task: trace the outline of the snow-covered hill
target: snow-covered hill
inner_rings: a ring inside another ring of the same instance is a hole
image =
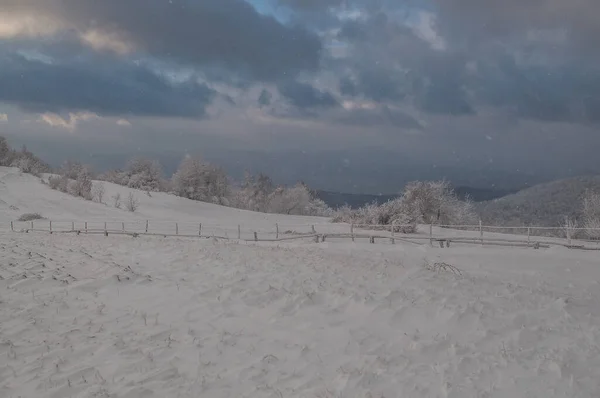
[[[0,397],[446,397],[599,397],[600,391],[600,272],[597,252],[575,251],[560,247],[545,249],[453,245],[446,249],[399,242],[395,245],[374,245],[363,242],[337,241],[260,244],[192,238],[12,233],[5,229],[0,232]],[[54,219],[114,219],[210,220],[221,223],[305,224],[325,220],[249,213],[185,200],[161,194],[141,195],[139,214],[73,198],[46,188],[33,177],[21,176],[13,169],[3,169],[0,180],[1,216],[6,222],[25,212],[39,212]],[[126,196],[128,189],[107,184],[108,198],[117,190]]]
[[[105,188],[103,204],[85,200],[54,190],[40,182],[39,178],[21,173],[15,168],[0,167],[0,220],[6,229],[6,223],[17,219],[23,213],[38,213],[46,218],[58,221],[141,221],[150,220],[189,223],[204,223],[208,225],[236,226],[239,224],[248,226],[273,228],[274,224],[278,223],[290,225],[299,224],[307,225],[327,222],[327,219],[315,217],[287,216],[260,213],[230,208],[212,204],[194,201],[164,193],[151,193],[151,197],[145,192],[101,181]],[[133,213],[126,210],[124,206],[120,209],[114,208],[112,196],[120,193],[123,203],[131,192],[139,202],[139,208]]]
[[[484,222],[496,225],[531,225],[551,227],[556,227],[562,225],[565,217],[582,220],[583,198],[586,190],[600,191],[600,176],[584,176],[559,180],[534,186],[510,195],[486,202],[477,203],[476,208]]]

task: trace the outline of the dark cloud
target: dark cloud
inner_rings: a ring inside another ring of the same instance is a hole
[[[338,82],[342,96],[363,97],[382,103],[409,104],[426,113],[446,115],[475,115],[478,108],[491,106],[514,117],[549,122],[598,122],[600,63],[597,38],[600,28],[595,17],[600,9],[600,2],[585,0],[573,4],[557,0],[513,0],[491,4],[467,0],[437,0],[435,9],[431,9],[429,26],[424,26],[425,21],[413,14],[410,24],[397,13],[407,7],[407,3],[378,1],[378,6],[369,7],[365,1],[361,19],[340,21],[337,38],[349,46],[349,55],[338,64],[339,70],[353,71]]]
[[[103,115],[127,115],[201,117],[205,115],[205,108],[213,99],[215,92],[206,85],[191,81],[175,84],[161,76],[142,66],[94,60],[82,60],[65,63],[47,63],[37,60],[28,59],[20,55],[8,54],[0,57],[0,102],[12,104],[29,111],[38,112],[88,111]]]
[[[270,105],[272,100],[272,94],[269,90],[263,89],[260,94],[258,100],[259,106],[261,107]]]
[[[347,111],[345,109],[342,114],[335,118],[336,121],[345,124],[355,126],[362,126],[366,127],[381,126],[393,127],[403,129],[420,129],[423,127],[415,118],[400,110],[384,106],[376,109],[355,109]]]
[[[340,90],[343,95],[352,96],[361,96],[379,103],[410,104],[428,113],[456,115],[470,114],[474,112],[464,86],[467,82],[465,75],[465,59],[452,52],[434,49],[432,45],[419,36],[409,27],[402,25],[403,21],[394,20],[380,10],[362,20],[348,21],[343,24],[338,37],[351,45],[351,60],[344,60],[344,68],[349,64],[353,66],[353,76],[340,79]]]
[[[597,20],[600,13],[600,3],[596,0],[580,0],[573,2],[561,0],[506,0],[498,2],[485,2],[469,0],[436,0],[438,16],[438,26],[442,32],[458,45],[478,46],[500,40],[512,46],[523,47],[531,45],[550,48],[558,46],[570,52],[576,52],[580,55],[591,55],[590,51],[598,52],[600,44],[596,39],[600,34],[600,25]]]
[[[135,51],[196,66],[225,68],[251,79],[272,80],[302,71],[317,70],[322,44],[317,36],[300,27],[285,26],[272,17],[259,14],[250,4],[242,0],[74,0],[0,0],[0,10],[16,19],[20,16],[46,19],[32,20],[37,23],[50,21],[63,30],[77,30],[88,42],[97,47],[127,51],[129,46]]]
[[[320,10],[325,9],[331,7],[336,7],[344,4],[347,0],[276,0],[278,4],[291,7],[296,9],[303,10]]]
[[[294,106],[301,110],[322,109],[326,109],[335,107],[339,105],[338,101],[335,98],[330,92],[317,89],[311,85],[293,80],[288,80],[278,83],[277,87],[280,94],[284,97]]]
[[[356,86],[355,82],[354,82],[348,77],[342,77],[339,82],[339,89],[341,94],[347,96],[357,96],[359,93],[358,89]]]
[[[596,68],[588,69],[577,67],[519,66],[513,57],[506,55],[493,63],[480,63],[479,68],[478,97],[486,103],[511,112],[517,117],[550,122],[600,122],[600,69]]]
[[[375,68],[365,68],[358,71],[358,81],[357,90],[363,93],[366,97],[379,102],[388,100],[397,101],[402,100],[405,96],[403,89],[406,83],[403,75],[398,73],[389,71],[382,68],[373,67]]]

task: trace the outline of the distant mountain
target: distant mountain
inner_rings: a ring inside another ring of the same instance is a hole
[[[367,204],[375,202],[381,204],[399,196],[397,195],[384,195],[362,194],[343,193],[318,190],[317,192],[317,197],[324,201],[329,207],[338,208],[347,205],[354,209],[359,208]]]
[[[513,194],[519,191],[518,189],[499,189],[477,188],[465,186],[455,187],[454,190],[458,197],[464,200],[464,199],[468,198],[474,202],[479,202],[488,201],[503,197],[510,194]]]
[[[576,219],[581,217],[583,194],[589,189],[600,192],[600,176],[584,176],[564,179],[548,183],[539,184],[510,195],[490,201],[479,203],[476,206],[478,212],[485,223],[513,226],[520,225],[529,225],[553,227],[561,225],[566,215]]]

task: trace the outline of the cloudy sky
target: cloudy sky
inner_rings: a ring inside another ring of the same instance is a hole
[[[599,141],[600,103],[600,2],[594,0],[195,0],[0,0],[0,132],[15,145],[25,144],[55,164],[65,157],[77,158],[100,167],[117,166],[130,154],[145,153],[157,155],[171,168],[184,153],[199,153],[237,173],[244,168],[260,168],[283,181],[300,178],[324,188],[361,192],[395,192],[406,179],[444,176],[474,185],[519,184],[566,175],[600,171]]]

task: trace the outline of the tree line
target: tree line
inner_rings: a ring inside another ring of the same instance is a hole
[[[5,139],[0,136],[0,166],[18,167],[22,172],[40,176],[44,173],[55,172],[47,181],[50,187],[72,195],[104,203],[104,186],[95,180],[104,181],[147,192],[163,192],[194,200],[258,212],[298,215],[331,217],[332,221],[359,224],[376,228],[395,224],[397,232],[414,232],[418,224],[453,225],[475,225],[479,218],[471,201],[459,198],[448,181],[417,181],[407,184],[399,197],[381,204],[373,203],[354,210],[346,205],[335,210],[329,207],[304,183],[300,182],[292,186],[276,185],[269,176],[261,173],[255,174],[246,173],[242,181],[236,182],[220,167],[195,156],[184,157],[175,173],[169,179],[165,176],[161,165],[158,161],[144,157],[135,157],[128,161],[125,168],[112,170],[99,174],[94,173],[91,167],[75,161],[67,161],[56,171],[24,147],[20,150],[11,149]],[[568,221],[573,225],[589,228],[600,228],[600,193],[588,190],[579,204],[582,208],[582,219]],[[131,194],[127,198],[113,197],[114,206],[119,208],[123,206],[130,211],[136,211],[140,202]],[[600,238],[600,231],[580,232],[591,238]]]

